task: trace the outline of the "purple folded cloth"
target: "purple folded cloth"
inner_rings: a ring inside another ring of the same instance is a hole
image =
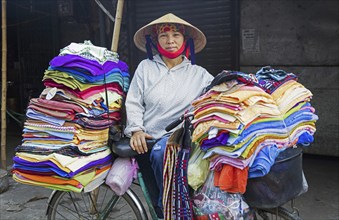
[[[76,69],[82,72],[81,70],[84,70],[84,73],[90,74],[94,76],[102,75],[109,72],[110,71],[115,68],[119,68],[120,70],[124,72],[128,72],[128,68],[127,64],[121,61],[116,62],[110,61],[106,61],[103,65],[98,62],[94,60],[89,60],[77,55],[65,55],[63,56],[57,56],[52,59],[49,63],[51,67],[63,67]]]
[[[213,147],[220,146],[226,146],[228,138],[229,138],[229,133],[225,133],[225,132],[213,138],[204,140],[201,145],[201,150],[205,151]]]
[[[94,167],[108,163],[111,161],[112,161],[112,155],[110,154],[103,158],[90,162],[79,169],[73,172],[68,173],[68,177],[71,178],[79,173],[88,169]],[[60,170],[60,169],[57,165],[50,161],[33,162],[27,161],[16,156],[15,157],[14,155],[13,160],[16,164],[19,164],[28,167],[52,167]]]

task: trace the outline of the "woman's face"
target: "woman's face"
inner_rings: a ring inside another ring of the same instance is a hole
[[[175,31],[170,30],[159,34],[158,37],[158,41],[161,47],[167,51],[170,52],[175,52],[179,50],[183,44],[184,42],[184,37],[182,33]]]

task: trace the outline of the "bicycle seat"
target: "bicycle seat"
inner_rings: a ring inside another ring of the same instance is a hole
[[[112,144],[112,148],[111,146],[113,153],[114,153],[120,157],[133,157],[139,154],[131,148],[130,145],[130,138],[124,137],[119,140],[120,141],[114,141]],[[157,141],[156,139],[146,139],[146,141],[148,149],[152,149],[152,148]]]

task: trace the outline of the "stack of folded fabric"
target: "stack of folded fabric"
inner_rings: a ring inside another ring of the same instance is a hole
[[[60,190],[70,190],[78,192],[82,190],[91,190],[103,182],[112,163],[112,158],[110,150],[107,144],[110,129],[117,133],[121,132],[120,127],[122,101],[128,89],[129,83],[128,66],[123,62],[118,60],[117,54],[109,51],[105,48],[94,46],[88,40],[81,44],[73,43],[61,50],[60,54],[51,60],[50,65],[43,78],[43,82],[46,87],[38,98],[31,99],[26,113],[27,119],[24,125],[22,144],[16,148],[16,154],[14,158],[13,177],[16,181],[27,184],[43,186]]]
[[[318,119],[318,117],[315,113],[315,109],[311,106],[310,102],[313,94],[310,91],[297,81],[297,76],[292,73],[288,73],[283,70],[275,69],[269,66],[261,68],[256,74],[256,77],[260,86],[269,94],[272,96],[278,107],[286,129],[289,136],[289,143],[285,146],[281,146],[281,150],[272,149],[272,146],[259,152],[259,153],[251,165],[249,175],[250,178],[258,177],[266,175],[269,172],[270,168],[273,164],[276,157],[280,151],[286,149],[286,147],[299,145],[308,146],[314,141],[313,137],[316,130],[315,123]]]
[[[314,122],[318,119],[309,103],[312,95],[310,91],[297,82],[295,75],[280,73],[280,81],[265,76],[258,79],[260,71],[255,75],[237,72],[224,71],[217,75],[209,87],[207,92],[192,103],[194,110],[193,130],[192,140],[205,152],[204,159],[208,158],[210,162],[210,169],[215,172],[214,181],[215,185],[228,192],[237,193],[244,193],[246,189],[247,178],[262,176],[268,173],[276,158],[281,151],[298,143],[307,144],[312,143],[315,130]],[[271,84],[275,85],[276,89],[272,90]],[[269,87],[272,93],[267,92]],[[271,68],[269,72],[275,72]]]

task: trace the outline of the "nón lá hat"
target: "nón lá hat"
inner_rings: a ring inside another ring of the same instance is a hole
[[[134,38],[134,42],[137,47],[141,50],[145,52],[147,52],[145,47],[146,41],[145,36],[148,35],[152,35],[153,33],[153,26],[157,24],[168,23],[182,24],[185,28],[185,35],[193,39],[194,43],[195,53],[199,52],[205,47],[206,43],[206,38],[202,31],[201,31],[196,27],[187,22],[171,13],[169,13],[157,19],[142,27],[135,33]]]

